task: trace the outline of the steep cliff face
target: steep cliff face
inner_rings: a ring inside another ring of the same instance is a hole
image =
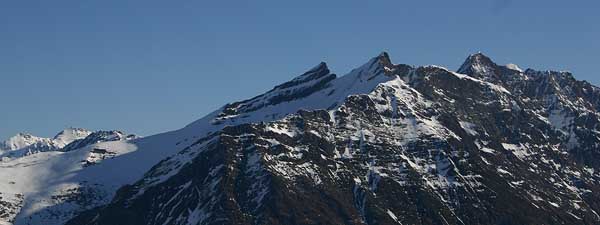
[[[177,142],[176,146],[181,150],[156,164],[135,183],[120,188],[110,203],[81,213],[66,224],[389,224],[600,224],[600,190],[599,113],[600,90],[586,82],[576,80],[567,72],[523,70],[514,65],[500,66],[481,53],[470,56],[457,72],[434,66],[416,67],[392,64],[387,54],[381,54],[345,76],[335,77],[323,63],[297,78],[250,100],[230,104],[183,129],[193,140]]]

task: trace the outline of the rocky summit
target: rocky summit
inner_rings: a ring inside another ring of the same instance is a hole
[[[141,138],[129,138],[120,133],[102,133],[96,135],[120,138],[79,139],[56,153],[40,152],[1,162],[0,167],[30,176],[10,185],[7,176],[0,178],[0,219],[9,224],[117,225],[200,224],[600,224],[600,89],[588,82],[576,80],[570,72],[523,70],[514,64],[500,65],[481,53],[470,55],[456,72],[437,66],[414,66],[392,63],[387,53],[383,53],[343,76],[337,76],[323,63],[259,96],[227,105],[179,130]],[[54,168],[47,179],[36,180],[40,168]],[[109,154],[90,163],[81,163],[95,154]],[[7,187],[23,184],[35,184],[25,190]]]

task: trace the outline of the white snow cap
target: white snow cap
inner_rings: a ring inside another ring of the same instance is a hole
[[[0,144],[0,150],[8,151],[9,150],[14,150],[18,149],[34,144],[34,143],[42,141],[44,138],[34,136],[28,133],[21,132],[16,135],[12,137],[1,143]]]
[[[518,65],[511,63],[510,63],[506,65],[506,67],[512,70],[517,70],[515,71],[523,72],[523,71]]]
[[[79,128],[75,128],[71,127],[66,129],[65,129],[57,134],[53,139],[58,144],[63,147],[72,142],[76,140],[85,138],[86,137],[92,133],[92,132],[85,129]]]
[[[52,138],[39,137],[23,132],[19,133],[5,141],[0,142],[0,151],[9,151],[16,150],[28,147],[36,144],[50,147],[54,147],[61,148],[72,142],[76,140],[82,139],[88,136],[92,132],[81,128],[67,128],[56,135]]]

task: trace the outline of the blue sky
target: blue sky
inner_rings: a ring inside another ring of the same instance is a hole
[[[305,71],[321,61],[326,61],[334,72],[342,75],[382,51],[388,51],[394,62],[417,65],[434,64],[456,69],[468,54],[481,51],[493,58],[498,64],[515,63],[524,68],[571,70],[577,78],[600,84],[600,78],[597,73],[600,33],[599,1],[515,0],[402,1],[398,0],[290,1],[154,1],[108,0],[32,1],[3,1],[0,6],[0,139],[4,139],[22,130],[41,136],[50,136],[69,126],[97,129],[118,129],[143,135],[147,135],[179,128],[229,102],[254,96]]]

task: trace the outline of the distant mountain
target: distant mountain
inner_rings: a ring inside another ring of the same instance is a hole
[[[79,149],[91,145],[102,142],[117,141],[127,140],[131,140],[139,138],[137,135],[131,134],[126,134],[120,131],[113,130],[115,131],[99,131],[93,132],[88,135],[84,138],[73,141],[68,144],[61,149],[63,151],[69,151]]]
[[[0,158],[5,157],[20,156],[48,151],[57,151],[72,142],[87,137],[91,132],[87,130],[79,128],[69,128],[60,132],[52,138],[45,138],[39,137],[26,133],[19,133],[5,141],[0,143]]]
[[[45,151],[0,162],[0,220],[16,224],[94,224],[98,225],[161,224],[600,224],[600,89],[584,81],[578,81],[568,72],[522,70],[516,64],[500,65],[481,53],[470,55],[456,72],[437,66],[414,66],[392,63],[387,53],[382,53],[340,78],[331,72],[324,62],[297,77],[253,98],[229,104],[179,130],[142,138],[115,133],[92,134],[72,142],[59,151]]]
[[[77,149],[100,142],[126,140],[130,140],[138,138],[138,136],[132,134],[128,135],[120,131],[97,131],[93,132],[80,128],[69,128],[60,132],[52,138],[45,138],[39,137],[26,133],[19,133],[5,141],[0,143],[0,159],[5,161],[14,158],[21,157],[41,152],[56,151],[68,151]]]

